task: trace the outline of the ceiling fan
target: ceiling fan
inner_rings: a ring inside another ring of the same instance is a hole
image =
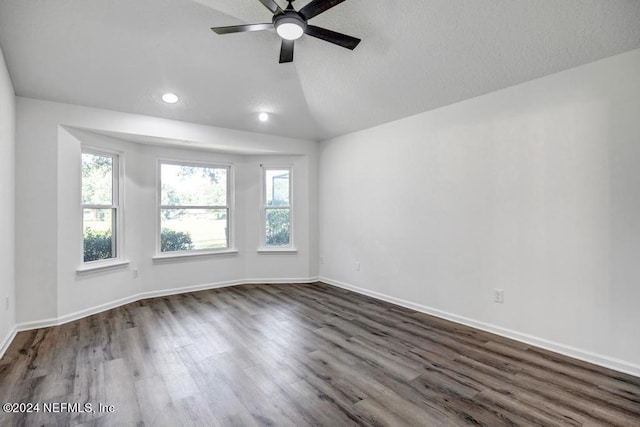
[[[304,34],[353,50],[361,40],[357,38],[312,25],[308,24],[308,20],[346,0],[313,0],[297,12],[292,5],[293,0],[288,0],[288,5],[284,10],[273,0],[258,0],[273,13],[272,22],[211,28],[216,34],[225,34],[252,31],[259,31],[274,28],[282,40],[279,63],[293,62],[294,42]]]

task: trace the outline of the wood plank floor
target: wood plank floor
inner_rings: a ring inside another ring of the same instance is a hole
[[[269,425],[286,426],[399,425],[640,425],[640,378],[626,375],[319,283],[312,285],[248,285],[144,300],[63,325],[19,333],[0,363],[0,394],[2,402],[40,402],[40,413],[0,414],[0,425],[164,426]],[[73,412],[52,403],[91,404],[91,411]],[[99,405],[113,405],[114,412],[100,412]]]

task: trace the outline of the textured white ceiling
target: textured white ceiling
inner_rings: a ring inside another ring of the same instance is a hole
[[[0,41],[17,95],[155,116],[256,132],[320,140],[381,124],[640,47],[640,0],[348,0],[309,22],[363,39],[354,52],[307,36],[296,42],[294,63],[278,64],[280,41],[274,30],[216,36],[209,27],[271,21],[271,13],[256,0],[0,0]],[[160,102],[160,95],[168,90],[180,95],[182,101],[172,106]],[[257,121],[258,111],[269,111],[273,117],[267,124]],[[308,0],[295,1],[296,10],[304,6]],[[277,0],[283,8],[287,2]]]

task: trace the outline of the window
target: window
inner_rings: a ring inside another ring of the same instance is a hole
[[[82,150],[82,207],[83,229],[83,263],[106,260],[119,258],[118,240],[120,219],[119,194],[119,155],[113,154]]]
[[[164,162],[160,162],[160,249],[161,253],[185,251],[212,251],[230,248],[229,224],[230,212],[230,178],[230,168],[225,166]]]
[[[264,167],[263,178],[264,185],[263,192],[263,230],[264,246],[268,248],[288,248],[292,247],[291,204],[291,186],[290,184],[291,168],[278,168]]]

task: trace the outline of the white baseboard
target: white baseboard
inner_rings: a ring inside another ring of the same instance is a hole
[[[47,327],[60,325],[134,302],[145,299],[218,288],[248,284],[312,283],[319,281],[338,287],[451,321],[462,324],[539,347],[594,364],[640,377],[640,365],[558,343],[538,337],[467,318],[363,288],[358,287],[325,277],[312,277],[308,278],[266,279],[257,278],[204,284],[185,287],[143,292],[135,295],[54,318],[21,323],[15,326],[0,344],[0,358],[2,357],[18,332]]]
[[[210,283],[177,288],[148,291],[137,294],[103,304],[60,316],[56,318],[52,318],[20,323],[14,329],[13,335],[2,348],[1,357],[17,332],[60,325],[134,302],[145,299],[219,288],[248,284],[277,284],[294,283],[299,284],[312,283],[318,281],[318,277],[309,277],[305,278],[283,278],[279,279],[263,278],[258,278]]]
[[[640,365],[626,361],[580,349],[527,334],[446,312],[419,304],[397,298],[384,294],[355,286],[325,277],[319,277],[319,281],[327,284],[345,289],[427,314],[485,331],[508,338],[555,352],[570,357],[635,376],[640,377]]]
[[[0,360],[4,355],[5,353],[11,343],[15,337],[18,331],[16,326],[14,326],[9,332],[0,345]]]

